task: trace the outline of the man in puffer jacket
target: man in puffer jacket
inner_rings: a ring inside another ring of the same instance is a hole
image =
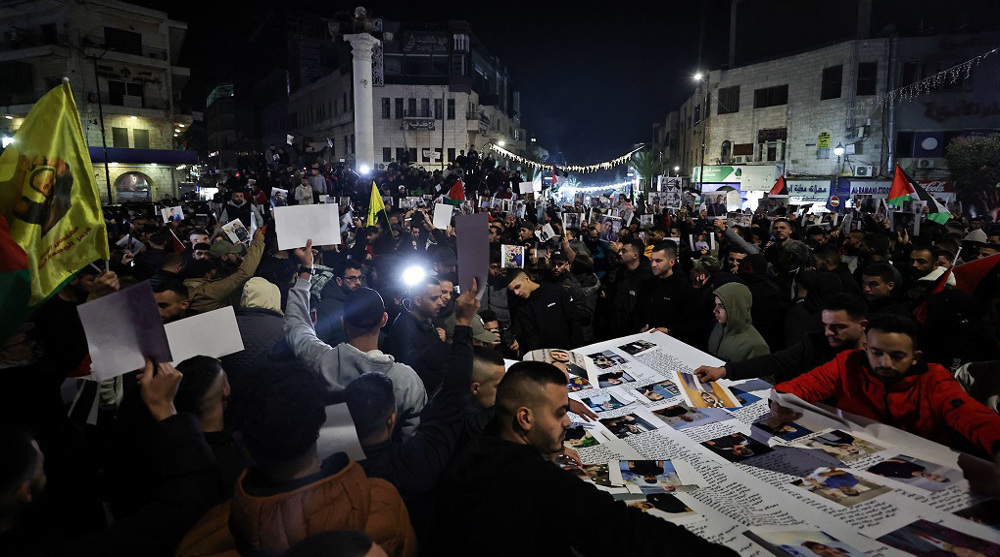
[[[768,345],[758,331],[753,327],[751,317],[752,296],[749,289],[744,285],[733,282],[722,285],[715,290],[715,306],[714,311],[717,323],[709,338],[708,347],[711,354],[727,362],[737,362],[769,353]]]
[[[363,373],[376,372],[384,373],[392,380],[399,411],[400,430],[404,438],[411,436],[419,423],[419,415],[425,405],[427,397],[423,382],[412,368],[395,360],[391,355],[381,352],[378,348],[378,333],[388,319],[381,296],[373,290],[366,288],[358,288],[347,296],[345,305],[349,304],[352,297],[364,298],[368,303],[381,304],[382,320],[366,330],[356,327],[345,326],[349,341],[332,348],[317,337],[309,312],[309,273],[301,272],[296,283],[289,292],[284,325],[285,338],[298,360],[323,378],[325,384],[327,401],[343,393],[348,384]],[[311,268],[311,251],[307,261],[302,261],[304,268]],[[296,254],[303,260],[302,250],[296,250]]]

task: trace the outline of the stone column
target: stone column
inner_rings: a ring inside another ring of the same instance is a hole
[[[351,44],[353,56],[353,80],[355,147],[355,169],[360,173],[365,170],[371,172],[374,168],[375,155],[374,150],[374,123],[372,80],[372,50],[380,41],[368,33],[345,34],[343,39]]]

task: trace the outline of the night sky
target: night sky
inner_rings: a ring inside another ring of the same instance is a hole
[[[695,89],[691,76],[699,66],[717,69],[727,64],[730,0],[668,0],[636,2],[574,2],[531,1],[479,2],[443,0],[428,2],[375,1],[353,4],[297,0],[247,0],[238,4],[184,0],[141,0],[133,2],[167,10],[173,18],[188,21],[189,30],[181,63],[193,69],[186,96],[203,99],[209,87],[243,68],[258,70],[267,53],[249,51],[245,41],[254,33],[268,33],[267,18],[293,8],[328,16],[364,4],[370,16],[402,21],[437,22],[458,19],[469,21],[477,38],[508,67],[515,89],[520,92],[527,127],[543,147],[563,153],[569,164],[586,164],[604,161],[629,151],[634,143],[650,141],[654,122],[660,122]],[[835,42],[852,36],[858,0],[740,0],[737,64],[742,64]],[[1000,28],[1000,3],[995,0],[874,0],[873,33],[901,31],[910,35],[952,29]]]

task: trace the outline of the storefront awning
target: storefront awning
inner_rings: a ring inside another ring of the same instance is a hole
[[[114,148],[108,147],[107,152],[107,162],[112,162],[128,164],[160,164],[165,165],[198,164],[198,152],[182,150],[146,149]],[[89,146],[89,151],[93,164],[105,163],[104,151],[102,147]]]

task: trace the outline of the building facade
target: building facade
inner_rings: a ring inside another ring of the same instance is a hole
[[[167,14],[114,0],[90,0],[71,2],[48,0],[6,0],[0,3],[0,92],[0,134],[7,135],[16,131],[35,102],[65,77],[69,78],[91,153],[102,199],[116,201],[156,200],[176,195],[182,175],[175,166],[197,161],[196,155],[175,150],[175,134],[191,124],[191,116],[180,111],[180,92],[189,76],[189,69],[175,65],[186,31],[186,23],[168,19]],[[107,144],[107,174],[105,170],[104,140]]]

